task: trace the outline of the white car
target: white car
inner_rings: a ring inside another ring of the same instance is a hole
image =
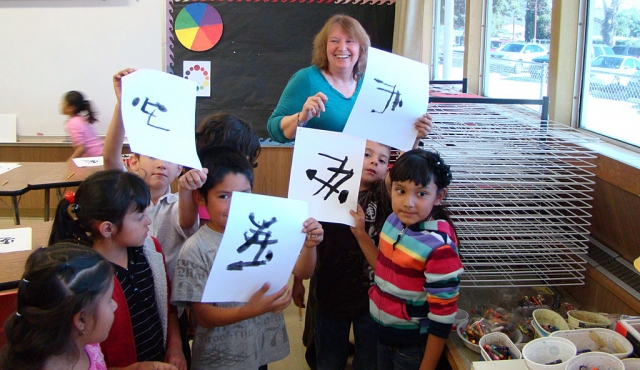
[[[618,85],[625,87],[629,84],[631,77],[640,70],[640,60],[634,57],[620,56],[608,56],[600,56],[596,58],[591,62],[590,83],[592,87],[604,87],[612,85]]]
[[[507,43],[495,51],[490,54],[493,63],[499,62],[502,68],[506,68],[517,74],[529,69],[530,62],[537,57],[546,55],[548,52],[545,48],[538,44],[532,43]]]

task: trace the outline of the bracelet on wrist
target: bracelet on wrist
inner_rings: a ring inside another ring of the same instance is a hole
[[[301,122],[300,122],[299,118],[300,112],[298,112],[297,117],[297,126],[300,127],[305,127],[308,122],[308,121],[303,123]]]

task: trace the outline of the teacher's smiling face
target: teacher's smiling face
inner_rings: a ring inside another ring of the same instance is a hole
[[[350,73],[358,61],[360,54],[360,46],[359,42],[344,31],[340,26],[336,25],[330,30],[327,40],[327,56],[330,70],[345,70]]]

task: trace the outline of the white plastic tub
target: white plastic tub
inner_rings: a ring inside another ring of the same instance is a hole
[[[612,323],[610,319],[600,314],[592,312],[575,310],[567,311],[567,321],[570,326],[577,328],[590,328],[594,327],[603,328],[608,328]]]
[[[620,359],[610,354],[599,352],[592,352],[590,353],[585,353],[575,356],[566,363],[566,370],[579,370],[582,368],[604,370],[625,370],[625,366]]]
[[[565,369],[567,361],[576,356],[576,346],[570,341],[564,338],[554,337],[548,337],[535,339],[525,345],[522,352],[522,355],[528,368],[532,370],[538,370]],[[550,363],[560,361],[553,364]]]
[[[557,327],[557,330],[569,330],[569,327],[567,323],[560,314],[548,309],[537,309],[532,312],[533,319],[531,323],[535,331],[536,337],[546,337],[550,335],[553,331],[549,331],[547,326]]]
[[[589,350],[592,352],[603,352],[611,354],[619,358],[625,358],[631,355],[633,351],[633,347],[630,341],[620,334],[610,329],[594,328],[584,329],[554,332],[550,335],[553,337],[561,337],[569,340],[575,344],[578,352]]]
[[[494,333],[490,333],[485,335],[480,339],[479,344],[480,349],[482,357],[487,361],[493,361],[496,359],[490,355],[484,345],[489,345],[502,346],[507,347],[512,357],[510,358],[502,358],[499,360],[517,359],[521,359],[522,355],[520,351],[516,346],[506,334],[499,332]]]

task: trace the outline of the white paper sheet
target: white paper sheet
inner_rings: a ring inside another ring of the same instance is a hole
[[[388,145],[404,151],[410,150],[414,143],[418,132],[415,128],[415,121],[427,111],[429,92],[429,66],[422,63],[374,48],[369,48],[367,66],[360,92],[345,126],[343,133],[361,137]]]
[[[306,202],[276,197],[238,192],[233,193],[227,224],[220,247],[217,253],[203,293],[202,302],[247,302],[254,293],[260,289],[266,281],[271,285],[267,294],[274,294],[287,284],[296,261],[307,235],[302,233],[303,223],[308,217],[308,207]],[[250,244],[255,231],[261,231],[254,241],[259,242],[266,240],[273,243],[267,245],[261,253],[261,244]],[[247,247],[239,253],[238,249],[242,246]],[[253,261],[258,261],[255,266],[251,265]]]
[[[348,210],[357,210],[357,201],[365,151],[366,143],[365,139],[340,133],[306,128],[297,128],[289,186],[288,198],[301,200],[309,202],[309,215],[319,221],[332,222],[355,226],[353,218]],[[328,186],[321,183],[326,182]]]
[[[19,163],[13,163],[3,162],[1,163],[0,164],[0,174],[2,174],[12,170],[21,166],[20,165]]]
[[[196,86],[194,82],[163,72],[143,69],[122,78],[122,113],[127,137],[132,151],[136,153],[160,159],[185,166],[201,169],[201,164],[198,158],[195,146],[195,120]]]
[[[211,87],[211,61],[183,61],[183,78],[195,82],[197,87],[196,96],[199,97],[210,97]]]
[[[21,251],[30,251],[32,248],[32,230],[29,226],[24,228],[0,229],[0,253],[5,253]]]
[[[73,161],[77,167],[85,167],[102,166],[103,164],[103,159],[102,155],[97,157],[87,157],[73,158]]]
[[[13,143],[17,142],[17,127],[16,123],[17,115],[15,114],[0,114],[0,142],[5,143]]]

